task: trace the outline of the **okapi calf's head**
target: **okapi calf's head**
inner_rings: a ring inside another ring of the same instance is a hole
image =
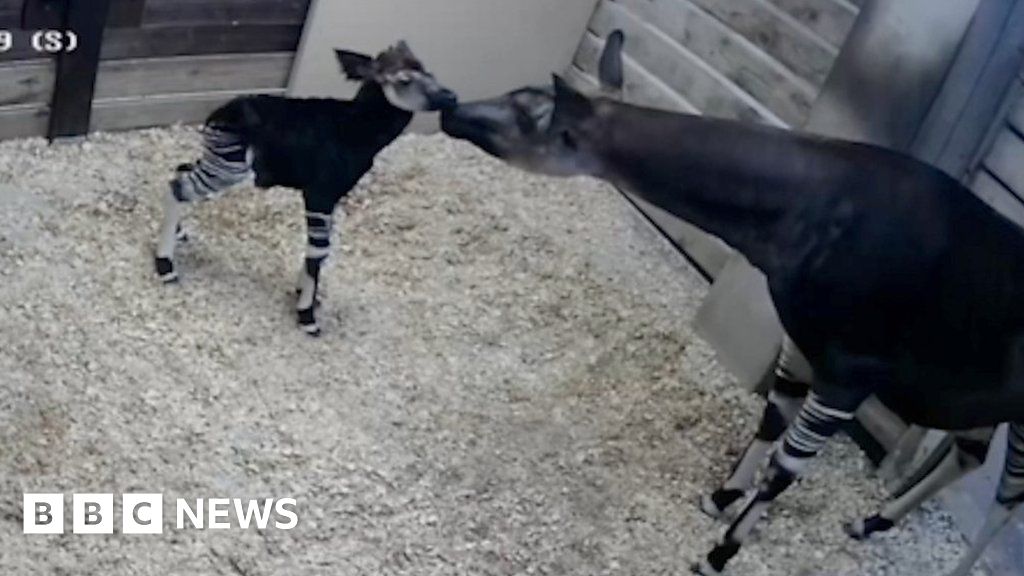
[[[403,40],[382,52],[375,58],[366,55],[339,49],[335,51],[344,73],[351,80],[361,82],[371,82],[379,85],[390,104],[400,109],[410,112],[420,112],[444,110],[455,106],[457,102],[456,94],[443,86],[429,73]]]
[[[525,87],[492,99],[462,104],[444,111],[442,115],[442,129],[450,136],[469,141],[493,156],[527,171],[556,176],[595,175],[603,172],[602,162],[595,147],[608,132],[604,123],[614,99],[603,97],[591,98],[575,90],[559,76],[555,75],[552,87]],[[616,29],[608,38],[598,67],[603,95],[618,97],[623,87],[622,50],[625,35]]]

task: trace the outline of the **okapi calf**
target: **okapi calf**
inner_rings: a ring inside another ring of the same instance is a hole
[[[456,95],[435,80],[403,41],[374,57],[336,49],[336,55],[346,78],[363,83],[353,100],[303,99],[267,96],[240,96],[212,113],[203,127],[204,151],[197,163],[180,167],[165,197],[165,210],[155,257],[156,272],[164,283],[176,282],[179,278],[173,260],[176,242],[183,237],[180,222],[184,205],[193,201],[213,199],[232,187],[254,180],[259,188],[281,186],[301,190],[306,210],[307,244],[305,262],[300,272],[297,305],[298,322],[303,331],[314,336],[321,334],[315,314],[321,267],[329,255],[335,207],[373,165],[375,156],[404,131],[417,111],[437,111],[457,104]]]
[[[739,122],[644,108],[605,98],[589,99],[556,76],[553,89],[527,87],[490,100],[461,105],[444,113],[441,125],[449,135],[470,141],[487,152],[525,170],[556,176],[589,175],[608,181],[724,240],[764,273],[782,324],[815,373],[810,395],[797,412],[758,487],[717,546],[691,569],[700,574],[720,574],[751,534],[759,518],[794,481],[867,397],[873,394],[910,424],[946,430],[963,430],[1009,423],[1008,453],[1001,484],[979,535],[953,574],[964,576],[1024,498],[1024,281],[1024,232],[948,175],[911,157],[878,147]],[[601,79],[621,82],[621,71],[601,67]],[[619,59],[602,57],[603,66]]]

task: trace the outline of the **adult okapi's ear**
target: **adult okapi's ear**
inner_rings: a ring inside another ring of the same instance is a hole
[[[361,81],[372,77],[374,72],[373,65],[373,58],[367,55],[340,49],[336,49],[335,53],[343,72],[349,80]]]
[[[584,115],[592,111],[592,104],[589,98],[574,88],[560,76],[556,74],[553,77],[553,81],[555,97],[555,116],[564,117],[576,117]]]
[[[599,61],[599,78],[602,88],[607,91],[616,93],[621,92],[624,84],[624,78],[622,54],[625,36],[622,30],[616,29],[607,37],[605,46]]]

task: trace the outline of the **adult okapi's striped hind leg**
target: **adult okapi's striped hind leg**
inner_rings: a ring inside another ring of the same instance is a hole
[[[808,394],[814,373],[793,342],[786,336],[775,370],[775,380],[755,436],[733,467],[729,476],[719,488],[709,495],[703,496],[700,509],[713,518],[722,518],[755,487],[756,478],[767,457],[798,413]]]
[[[165,283],[178,281],[178,274],[173,261],[176,243],[184,238],[181,222],[184,205],[198,200],[203,201],[213,199],[227,190],[252,179],[252,164],[247,143],[235,132],[217,127],[207,126],[202,129],[204,152],[194,165],[180,165],[164,197],[164,212],[155,255],[155,266],[159,279]]]
[[[968,576],[972,568],[988,545],[1011,519],[1015,510],[1024,500],[1024,422],[1009,424],[1006,461],[1003,474],[993,503],[980,530],[970,548],[950,576]]]
[[[901,490],[896,493],[880,512],[867,518],[854,521],[844,525],[844,531],[854,539],[863,540],[875,533],[889,530],[920,505],[984,463],[993,432],[990,428],[951,433],[947,443],[943,445],[914,472],[905,483]]]

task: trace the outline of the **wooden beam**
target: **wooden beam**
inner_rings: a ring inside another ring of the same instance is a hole
[[[190,94],[178,94],[96,100],[90,127],[94,130],[112,131],[134,129],[156,126],[165,126],[176,123],[197,124],[202,123],[211,112],[237,96],[251,94],[284,95],[285,88],[273,88],[271,89],[250,89],[235,91],[224,91]]]
[[[204,92],[274,88],[285,88],[295,54],[291,52],[273,53],[231,54],[114,60],[101,61],[94,95],[97,105],[102,99]],[[0,104],[4,101],[5,90],[0,83]],[[0,66],[0,81],[4,77]]]
[[[87,135],[89,127],[93,96],[103,37],[111,0],[73,0],[68,7],[64,30],[72,30],[78,35],[78,45],[74,52],[63,52],[57,59],[56,79],[48,133],[50,139]]]
[[[131,29],[112,29],[107,32],[102,49],[102,60],[210,54],[229,54],[234,53],[295,51],[302,32],[302,25],[235,25],[189,25],[147,26]]]
[[[311,2],[308,0],[147,0],[145,9],[144,26],[163,25],[204,25],[223,24],[238,25],[261,24],[285,24],[300,25],[304,23]]]

